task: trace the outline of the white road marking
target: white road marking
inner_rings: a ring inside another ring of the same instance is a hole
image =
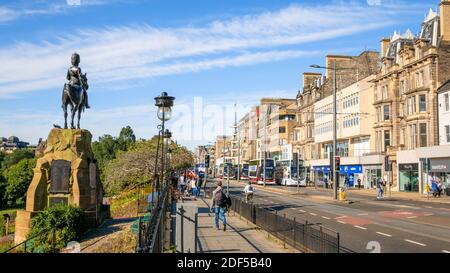
[[[441,251],[444,253],[450,253],[450,251],[444,250]]]
[[[310,213],[310,215],[317,216],[317,214],[315,213]]]
[[[429,206],[425,206],[425,208],[429,208],[430,209],[434,207]]]
[[[363,230],[367,230],[367,228],[356,225],[353,226],[356,228],[358,228]]]
[[[382,235],[388,237],[392,237],[392,235],[380,232],[376,232],[377,234]]]
[[[345,222],[341,221],[337,221],[337,222],[343,224],[347,224]]]
[[[358,216],[367,215],[369,214],[367,213],[361,213],[357,214]]]
[[[299,209],[299,211],[303,212],[307,212],[305,210]]]
[[[409,219],[417,218],[417,216],[409,216],[411,217],[406,217]]]
[[[423,216],[429,216],[434,215],[432,213],[428,213]]]
[[[331,217],[321,216],[322,218],[327,219],[329,220],[330,218]]]
[[[338,217],[336,217],[333,219],[338,219],[345,218],[348,216],[342,216]]]
[[[407,239],[405,239],[405,241],[411,243],[419,245],[424,247],[427,245],[425,244],[421,243]]]

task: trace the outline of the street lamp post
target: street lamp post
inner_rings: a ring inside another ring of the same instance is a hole
[[[171,133],[167,130],[165,132],[165,122],[171,119],[172,112],[171,108],[175,99],[174,97],[168,96],[167,92],[162,92],[160,96],[154,98],[155,100],[155,106],[158,106],[157,116],[161,123],[158,127],[159,131],[158,144],[158,148],[161,135],[165,139],[171,137]],[[163,141],[161,151],[162,154],[161,159],[161,185],[163,185],[165,180],[165,170],[164,166],[165,162],[165,141]],[[160,183],[159,185],[159,178],[156,186],[156,190],[159,191]]]
[[[336,164],[337,136],[337,99],[336,72],[336,63],[334,60],[333,64],[333,68],[328,67],[324,67],[317,65],[311,65],[310,67],[314,68],[331,69],[333,72],[333,145],[332,150],[333,162],[333,166],[330,166],[330,171],[333,170],[333,185],[334,199],[337,200],[338,198],[338,172],[340,171],[335,169]]]

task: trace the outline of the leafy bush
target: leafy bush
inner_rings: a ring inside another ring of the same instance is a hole
[[[82,234],[86,229],[84,218],[84,213],[82,209],[76,207],[65,205],[57,205],[40,212],[32,221],[32,226],[28,238],[30,238],[36,235],[38,236],[31,241],[33,251],[37,251],[41,250],[45,252],[50,252],[52,249],[52,242],[53,234],[52,230],[56,225],[55,240],[55,245],[56,249],[60,249],[66,247],[68,242],[80,239]]]

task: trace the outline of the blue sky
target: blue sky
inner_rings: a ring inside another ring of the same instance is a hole
[[[157,122],[153,98],[163,90],[176,97],[173,119],[169,123],[175,139],[191,148],[198,144],[213,140],[216,135],[230,133],[233,120],[234,102],[240,117],[263,97],[294,97],[301,86],[301,73],[312,70],[307,67],[314,63],[323,64],[326,54],[356,55],[365,49],[378,50],[381,37],[391,36],[395,30],[404,33],[409,28],[416,34],[429,8],[438,9],[439,0],[403,1],[397,0],[325,1],[270,1],[206,0],[202,1],[118,0],[69,0],[51,1],[7,0],[0,3],[0,136],[15,135],[28,142],[36,143],[39,137],[45,138],[53,124],[63,124],[63,114],[60,107],[61,93],[72,52],[81,53],[81,69],[88,74],[90,103],[92,108],[83,113],[82,126],[92,132],[95,139],[104,134],[117,135],[121,127],[131,125],[138,138],[148,138],[155,133]]]

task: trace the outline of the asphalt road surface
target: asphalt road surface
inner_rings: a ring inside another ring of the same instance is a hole
[[[273,189],[285,189],[286,187],[269,185],[264,189],[256,188],[253,202],[271,209],[287,216],[317,224],[330,228],[340,233],[341,245],[358,253],[366,253],[374,251],[382,252],[419,253],[429,252],[434,253],[450,253],[450,204],[429,203],[418,201],[385,200],[381,201],[369,196],[352,197],[353,203],[349,204],[322,198],[331,195],[331,191],[317,190],[302,187],[300,193],[296,193],[296,188],[291,188],[291,193],[274,192]],[[243,196],[243,189],[245,182],[230,181],[230,194]],[[225,188],[227,183],[224,181]]]

